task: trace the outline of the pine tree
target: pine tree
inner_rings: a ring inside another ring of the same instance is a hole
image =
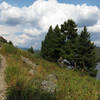
[[[54,37],[52,37],[54,32],[53,33],[53,29],[51,25],[48,30],[46,37],[45,35],[45,39],[46,40],[42,41],[41,53],[42,57],[48,60],[52,60],[51,59],[50,55],[51,56],[50,52],[52,51],[52,48],[51,49],[50,51],[50,47],[52,47],[52,45],[51,39]]]
[[[77,53],[76,55],[77,48],[76,43],[78,35],[77,32],[77,26],[73,20],[68,20],[66,23],[65,21],[63,25],[61,25],[61,30],[65,37],[65,44],[63,45],[62,54],[63,58],[67,59],[75,68],[76,66],[76,61]]]
[[[78,35],[77,32],[77,26],[74,21],[70,19],[71,20],[66,21],[68,22],[63,22],[65,23],[61,25],[61,32],[65,35],[65,39],[72,40],[74,40],[77,36]]]
[[[79,58],[78,65],[80,69],[83,69],[87,71],[92,75],[95,75],[94,70],[95,72],[96,63],[96,59],[95,46],[93,42],[92,44],[90,37],[90,33],[87,32],[87,30],[86,26],[85,26],[79,37],[78,42],[78,52],[77,50],[78,58]]]
[[[44,41],[42,43],[41,53],[42,57],[43,57],[48,60],[51,61],[58,61],[56,60],[60,57],[61,47],[63,43],[62,39],[63,37],[61,34],[59,26],[58,25],[54,28],[56,29],[52,29],[52,26],[50,26],[50,27]]]
[[[9,44],[13,46],[13,45],[12,41],[9,41]]]
[[[34,53],[33,47],[30,47],[27,51],[31,53]]]

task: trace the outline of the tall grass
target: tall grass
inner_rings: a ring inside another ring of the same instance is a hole
[[[8,67],[7,67],[5,72],[6,76],[5,78],[8,85],[7,94],[7,100],[100,100],[100,82],[93,78],[87,75],[83,75],[82,73],[77,71],[69,70],[62,68],[60,68],[57,64],[49,62],[43,59],[39,56],[35,54],[32,54],[32,55],[26,51],[23,51],[14,47],[12,47],[8,45],[4,45],[1,51],[0,51],[6,58]],[[57,79],[56,85],[57,85],[56,91],[54,94],[41,91],[40,87],[41,83],[41,81],[46,80],[49,74],[53,74],[56,75]],[[31,77],[28,73],[30,66],[25,63],[22,62],[21,57],[22,56],[24,56],[28,58],[32,61],[37,64],[37,72],[32,76]],[[37,82],[38,80],[38,84]]]
[[[7,90],[7,100],[56,100],[55,97],[55,95],[51,93],[42,92],[39,87],[39,85],[35,84],[35,80],[27,76],[26,77],[26,72],[24,72],[19,68],[16,66],[8,66],[5,73],[6,73],[6,80],[9,86]]]

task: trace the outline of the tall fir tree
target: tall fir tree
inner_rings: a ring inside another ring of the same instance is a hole
[[[13,46],[13,45],[12,41],[9,41],[8,43]]]
[[[32,45],[27,51],[31,53],[35,53],[34,52]]]
[[[63,43],[62,39],[63,37],[61,34],[59,26],[57,25],[54,30],[51,25],[50,27],[44,41],[42,43],[41,53],[42,57],[43,57],[48,60],[51,61],[57,61],[58,57],[59,58],[61,50],[60,50]]]
[[[95,46],[93,42],[92,44],[90,37],[90,33],[87,32],[87,30],[86,26],[85,26],[79,37],[78,42],[78,51],[77,52],[79,60],[78,63],[77,62],[79,68],[82,69],[86,70],[87,71],[92,75],[95,75],[95,73],[93,73],[97,71],[95,71],[96,63],[96,59]]]
[[[68,60],[75,68],[76,66],[76,59],[77,53],[76,55],[77,48],[76,43],[78,35],[77,30],[77,26],[73,20],[68,20],[66,23],[65,21],[63,25],[61,25],[61,30],[65,37],[65,44],[63,45],[62,54],[63,58]]]
[[[72,40],[74,40],[77,36],[78,35],[77,32],[77,26],[75,22],[71,19],[70,18],[67,22],[63,22],[65,23],[61,25],[61,32],[65,35],[65,39]]]

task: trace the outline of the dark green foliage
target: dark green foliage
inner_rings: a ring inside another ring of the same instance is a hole
[[[51,61],[57,61],[57,59],[58,59],[60,55],[61,49],[60,49],[63,43],[63,39],[62,41],[63,36],[60,34],[60,30],[58,26],[58,24],[53,31],[52,26],[50,26],[50,27],[44,41],[42,43],[41,53],[44,58]]]
[[[31,53],[34,53],[33,47],[30,47],[27,51]]]
[[[0,43],[7,43],[7,40],[0,36]]]
[[[86,71],[93,76],[95,75],[96,71],[95,72],[96,62],[97,61],[96,58],[95,47],[94,43],[91,42],[90,37],[90,33],[88,33],[86,27],[84,27],[84,28],[80,35],[77,32],[77,26],[73,20],[69,20],[60,26],[62,27],[60,29],[58,25],[54,28],[56,29],[52,29],[52,25],[49,29],[44,41],[42,43],[41,53],[44,58],[50,61],[57,61],[61,56],[63,59],[67,59],[70,63],[75,69],[78,69]]]
[[[41,53],[44,58],[51,61],[57,61],[59,58],[60,57],[62,56],[63,58],[67,58],[71,59],[71,61],[73,57],[72,57],[73,55],[71,54],[74,54],[74,50],[77,48],[75,46],[77,35],[78,37],[77,32],[77,28],[76,28],[77,26],[73,20],[68,20],[68,21],[61,25],[61,30],[58,25],[54,28],[56,29],[52,29],[52,26],[50,27],[44,41],[42,43]],[[66,55],[65,55],[67,51],[68,52],[70,52]],[[67,46],[67,50],[66,52],[66,48]],[[68,41],[70,42],[67,42]],[[70,55],[70,58],[69,57]]]
[[[56,100],[56,98],[55,93],[46,93],[42,92],[40,93],[41,95],[40,94],[41,100]]]
[[[13,46],[13,45],[12,41],[9,41],[9,44]]]
[[[61,32],[65,35],[65,39],[72,40],[74,40],[77,36],[77,26],[73,20],[68,20],[67,22],[63,22],[65,23],[61,25]]]
[[[62,25],[61,26],[61,30],[62,32],[65,36],[65,44],[63,44],[62,52],[61,53],[63,58],[69,60],[72,65],[75,66],[74,62],[75,64],[76,62],[77,53],[76,55],[77,47],[77,36],[78,38],[77,30],[77,26],[73,20],[69,20]]]
[[[78,58],[80,58],[78,62],[79,68],[89,71],[91,71],[95,70],[96,64],[96,56],[95,47],[94,43],[91,42],[90,37],[90,33],[87,32],[87,28],[85,26],[79,37],[78,42],[78,48],[77,55],[78,53]]]

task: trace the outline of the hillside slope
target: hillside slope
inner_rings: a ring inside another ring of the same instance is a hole
[[[1,49],[0,52],[6,58],[7,62],[7,67],[5,73],[6,74],[5,79],[8,85],[7,94],[7,100],[99,100],[100,98],[100,82],[91,77],[87,75],[84,75],[83,72],[81,72],[65,69],[67,68],[60,68],[56,63],[52,63],[45,60],[40,57],[39,55],[35,54],[31,54],[26,51],[21,50],[16,48],[11,45],[7,44],[4,44]]]

